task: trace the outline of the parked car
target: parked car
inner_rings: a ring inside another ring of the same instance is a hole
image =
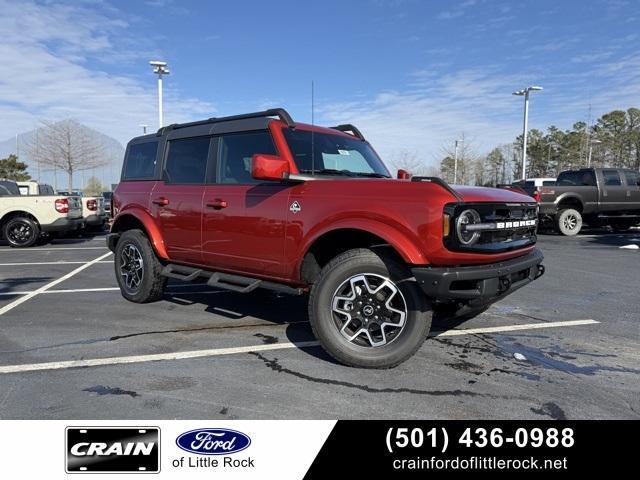
[[[640,176],[638,172],[630,169],[606,168],[584,168],[584,169],[564,171],[558,177],[554,187],[542,187],[540,191],[540,214],[555,225],[558,231],[564,235],[571,236],[579,233],[584,223],[594,226],[608,225],[615,231],[625,231],[640,223]]]
[[[55,195],[55,192],[52,186],[47,184],[42,184],[35,181],[16,181],[20,194],[25,195]]]
[[[42,234],[54,234],[76,230],[82,227],[82,204],[80,198],[75,196],[51,195],[21,195],[20,188],[16,182],[4,180],[0,182],[0,231],[3,237],[11,247],[28,247],[34,245]]]
[[[78,196],[82,199],[84,217],[83,218],[83,226],[85,230],[102,231],[107,223],[109,216],[105,208],[105,202],[102,196],[86,196],[81,192],[76,192]],[[69,194],[69,192],[59,191],[59,193]]]
[[[536,177],[532,178],[528,178],[525,180],[521,180],[515,181],[512,185],[519,187],[523,190],[529,195],[539,200],[539,192],[542,187],[553,186],[556,182],[556,178],[546,177]]]
[[[109,191],[105,191],[107,192],[102,192],[102,196],[104,200],[104,205],[105,211],[109,217],[110,216],[112,211],[111,209],[111,205],[113,194],[113,192]]]
[[[113,196],[114,222],[106,243],[115,254],[115,275],[124,298],[140,304],[161,299],[168,277],[186,281],[205,281],[211,286],[246,293],[260,287],[295,295],[309,294],[309,313],[312,329],[327,353],[347,365],[376,368],[392,367],[411,357],[427,338],[434,309],[455,318],[469,318],[543,274],[542,255],[535,247],[538,206],[530,197],[505,190],[478,187],[450,186],[436,177],[392,178],[387,168],[357,128],[351,125],[324,128],[294,122],[285,109],[274,110],[168,126],[153,134],[135,138],[127,145],[121,180]]]
[[[84,225],[86,230],[103,231],[108,219],[108,215],[105,209],[105,203],[103,197],[94,197],[92,196],[88,197],[82,196],[83,208],[83,212],[85,212],[84,219]]]

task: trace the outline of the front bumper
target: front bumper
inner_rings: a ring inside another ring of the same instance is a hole
[[[73,231],[83,227],[84,223],[83,218],[76,218],[62,217],[49,224],[41,224],[40,228],[42,232],[50,233],[59,232]]]
[[[462,301],[479,305],[491,303],[511,293],[541,276],[544,272],[542,253],[537,249],[524,256],[494,264],[474,266],[437,268],[431,267],[418,267],[411,269],[414,277],[426,295],[434,300],[446,302],[451,301]]]

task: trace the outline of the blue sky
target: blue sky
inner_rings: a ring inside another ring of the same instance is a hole
[[[482,154],[497,144],[511,142],[521,131],[522,100],[510,92],[534,83],[545,88],[532,99],[530,126],[543,128],[552,123],[567,129],[575,120],[588,120],[590,104],[593,118],[614,108],[640,107],[640,2],[636,0],[526,1],[461,0],[457,1],[383,0],[302,2],[226,1],[99,1],[49,2],[0,0],[2,41],[0,51],[4,74],[0,78],[0,140],[34,128],[39,121],[72,117],[125,143],[140,132],[139,123],[157,127],[155,79],[147,62],[158,57],[168,62],[172,72],[166,81],[166,122],[193,120],[209,116],[240,113],[274,106],[286,106],[298,121],[310,121],[310,81],[316,82],[316,122],[327,124],[350,122],[359,126],[387,161],[404,151],[417,154],[427,164],[437,164],[445,146],[463,133],[475,150]]]

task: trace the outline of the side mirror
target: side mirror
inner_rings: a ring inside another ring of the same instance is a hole
[[[278,156],[274,155],[255,154],[252,158],[251,169],[251,174],[254,179],[270,181],[280,181],[287,178],[290,172],[289,163],[284,159]]]
[[[407,171],[403,169],[399,169],[397,172],[397,179],[401,179],[405,180],[406,179],[410,179],[412,175]]]

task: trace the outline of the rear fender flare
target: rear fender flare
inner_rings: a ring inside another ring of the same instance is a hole
[[[132,207],[119,212],[115,218],[111,230],[113,233],[126,230],[120,230],[119,227],[127,222],[127,219],[134,219],[141,223],[148,238],[157,255],[162,259],[169,260],[165,243],[160,230],[151,215],[146,211],[139,207]]]

